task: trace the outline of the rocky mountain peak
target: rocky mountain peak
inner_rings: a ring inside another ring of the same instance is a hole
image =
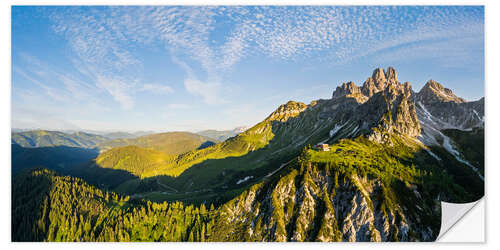
[[[388,67],[388,68],[385,73],[385,77],[388,82],[394,82],[394,83],[398,82],[397,74],[396,70],[392,67]]]
[[[386,71],[381,68],[375,69],[371,77],[366,80],[360,89],[352,82],[343,84],[337,88],[333,95],[334,99],[348,94],[352,95],[356,93],[364,98],[364,102],[357,102],[361,105],[355,109],[356,116],[355,121],[358,125],[360,131],[368,131],[369,137],[379,142],[388,142],[389,134],[394,133],[403,134],[410,137],[415,137],[419,135],[421,130],[415,107],[412,88],[409,82],[399,83],[396,70],[392,67],[388,67]]]
[[[441,84],[434,80],[430,79],[424,86],[421,91],[424,90],[430,90],[434,92],[440,92],[444,91],[444,87]]]
[[[374,81],[373,78],[370,77],[364,82],[362,88],[361,86],[361,90],[362,94],[368,97],[370,97],[374,94],[378,92],[379,90],[376,86]]]
[[[484,126],[484,101],[468,102],[464,99],[456,96],[450,89],[444,87],[439,83],[430,79],[418,93],[414,92],[409,82],[400,83],[396,71],[393,67],[388,67],[385,71],[381,68],[375,69],[370,77],[359,87],[352,82],[344,83],[336,88],[333,94],[333,99],[330,103],[330,113],[335,114],[333,110],[338,109],[345,113],[353,112],[355,115],[345,115],[340,118],[343,124],[352,124],[353,131],[350,135],[358,135],[363,134],[367,135],[372,139],[379,142],[391,142],[386,140],[393,133],[399,134],[414,138],[420,136],[425,126],[435,128],[452,128],[467,129]]]
[[[349,83],[344,83],[340,86],[338,86],[332,95],[332,99],[336,99],[341,97],[346,96],[357,94],[360,94],[361,92],[360,88],[353,82],[351,81],[347,82]]]
[[[301,102],[289,101],[285,104],[283,104],[278,107],[267,119],[270,120],[275,120],[283,122],[287,121],[289,118],[297,116],[299,114],[307,108],[309,106]]]
[[[384,89],[386,81],[385,73],[383,69],[382,68],[378,68],[374,70],[372,74],[372,78],[378,90],[380,90]]]
[[[362,94],[368,97],[370,97],[374,94],[385,89],[388,84],[392,84],[399,83],[396,70],[392,67],[388,67],[385,72],[382,68],[378,68],[373,71],[372,76],[365,81],[361,89]]]
[[[407,97],[405,98],[410,98],[410,97],[413,93],[412,86],[411,88],[411,83],[407,82],[406,82],[402,84],[398,82],[390,81],[384,90],[385,91],[391,92],[394,95],[401,95]]]
[[[467,101],[462,98],[458,97],[449,89],[444,87],[439,83],[431,79],[425,85],[417,95],[417,100],[425,104],[430,104],[438,102],[448,102],[463,103]]]

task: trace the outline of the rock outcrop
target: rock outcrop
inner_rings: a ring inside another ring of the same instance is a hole
[[[385,72],[385,77],[388,83],[398,83],[398,79],[396,70],[392,67],[388,67],[388,68]]]
[[[465,99],[458,97],[449,89],[444,87],[439,83],[433,80],[429,80],[417,95],[417,99],[425,105],[430,105],[435,103],[446,102],[465,103],[466,101]]]
[[[374,70],[371,77],[366,80],[361,88],[362,94],[369,98],[374,94],[383,90],[390,84],[394,84],[398,83],[397,73],[394,68],[390,67],[385,71],[382,68],[378,68]]]
[[[361,92],[358,86],[355,85],[354,82],[350,81],[347,83],[343,83],[341,86],[337,87],[335,91],[333,92],[332,99],[334,99],[345,96],[350,95],[357,94],[361,93]]]
[[[439,229],[419,225],[420,218],[404,213],[409,210],[403,205],[395,204],[391,208],[385,205],[384,194],[388,188],[376,179],[362,178],[356,175],[348,176],[338,172],[331,172],[317,166],[310,166],[299,170],[294,170],[277,181],[271,181],[255,185],[222,207],[218,216],[217,225],[221,232],[229,231],[238,233],[226,235],[214,234],[211,238],[224,241],[228,240],[241,241],[320,241],[324,242],[339,241],[355,242],[380,241],[431,241],[437,236]],[[421,198],[413,197],[417,203],[411,206],[428,207]],[[429,212],[434,213],[425,216],[438,216],[439,210]]]
[[[372,78],[375,84],[375,85],[379,91],[384,89],[386,84],[386,78],[384,70],[382,68],[378,68],[373,71]]]
[[[357,112],[358,120],[370,124],[368,128],[371,129],[368,136],[378,142],[385,142],[390,133],[396,133],[403,136],[416,137],[420,134],[420,124],[418,119],[414,102],[412,100],[412,92],[411,86],[407,81],[403,84],[396,82],[390,82],[384,90],[371,97],[367,102],[360,106]]]
[[[375,81],[370,77],[364,82],[362,87],[361,88],[362,94],[368,97],[370,97],[374,94],[378,92],[379,92],[379,90],[375,84]]]
[[[281,105],[266,119],[269,120],[274,120],[284,122],[288,120],[289,118],[297,116],[299,114],[307,108],[307,105],[301,102],[298,102],[290,101],[285,104]]]

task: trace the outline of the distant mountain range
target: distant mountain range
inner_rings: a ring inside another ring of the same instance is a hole
[[[155,134],[133,139],[121,139],[98,143],[101,154],[87,164],[64,173],[83,178],[63,177],[52,171],[42,170],[25,171],[15,178],[13,191],[21,197],[13,197],[13,224],[16,240],[43,240],[74,239],[74,234],[81,225],[81,238],[87,240],[150,241],[154,240],[235,241],[434,241],[440,232],[441,201],[462,203],[474,201],[484,196],[484,99],[468,102],[434,80],[430,80],[416,93],[408,82],[400,82],[395,69],[376,69],[360,87],[352,82],[342,83],[333,91],[331,99],[313,101],[309,104],[291,101],[281,105],[264,120],[242,132],[202,131],[204,136],[186,133]],[[75,205],[74,209],[67,200],[89,203],[100,213]],[[24,187],[36,186],[31,183],[43,183],[44,192],[27,192]],[[65,221],[75,221],[74,231],[64,229]],[[19,142],[37,146],[38,138]],[[328,151],[318,150],[316,144],[328,144]],[[60,203],[48,202],[49,197],[59,197]],[[87,188],[87,182],[105,190]],[[75,191],[57,191],[71,186]],[[18,225],[29,228],[37,230],[21,230]],[[33,201],[32,205],[24,205],[25,200]],[[208,137],[222,138],[219,142]],[[46,220],[55,216],[63,219]],[[71,207],[68,212],[60,206]],[[211,204],[213,209],[205,209]]]
[[[198,132],[196,133],[203,136],[209,137],[218,141],[224,141],[229,138],[233,137],[247,130],[248,128],[249,127],[241,126],[243,127],[238,127],[232,130],[225,130],[221,131],[217,130],[206,130]]]
[[[12,133],[12,143],[17,144],[23,147],[33,148],[34,147],[45,147],[60,146],[77,147],[90,148],[97,147],[97,145],[106,141],[110,139],[104,136],[86,133],[84,132],[75,132],[70,134],[62,132],[56,131],[38,130],[33,131],[26,131],[22,132]]]
[[[14,174],[25,168],[43,166],[66,173],[84,173],[89,176],[95,175],[85,169],[90,161],[95,159],[101,167],[114,167],[116,161],[121,161],[127,170],[134,169],[133,161],[138,161],[142,164],[151,163],[153,157],[154,164],[138,172],[133,172],[139,175],[165,161],[171,160],[175,156],[192,150],[201,149],[215,144],[218,140],[187,132],[173,132],[154,134],[137,137],[118,132],[113,134],[109,137],[81,132],[66,133],[58,131],[35,130],[31,131],[17,132],[12,134],[12,167]],[[99,156],[99,151],[103,151],[109,151]],[[111,139],[118,136],[122,139]],[[130,159],[130,155],[137,156]],[[143,151],[148,153],[139,153]]]

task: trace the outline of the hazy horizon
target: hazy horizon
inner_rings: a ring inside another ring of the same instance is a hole
[[[218,129],[216,128],[200,130],[194,130],[190,131],[186,130],[123,130],[105,129],[99,130],[87,129],[83,128],[75,129],[63,129],[41,128],[23,128],[11,127],[11,132],[15,133],[21,131],[35,131],[39,130],[50,131],[57,131],[67,133],[79,132],[83,132],[97,134],[117,133],[120,132],[133,134],[142,133],[156,133],[179,132],[187,132],[196,133],[208,130],[225,131],[230,131],[242,127],[247,128],[251,126],[238,126],[232,129]]]

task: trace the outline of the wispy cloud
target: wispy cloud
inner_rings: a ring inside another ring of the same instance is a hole
[[[101,101],[97,97],[99,92],[99,88],[95,82],[90,83],[82,78],[68,72],[64,72],[54,65],[42,61],[36,57],[25,53],[20,54],[21,61],[16,63],[13,67],[13,80],[14,87],[18,83],[17,78],[20,77],[43,90],[37,94],[42,94],[48,99],[59,103],[59,105],[64,104],[80,105],[83,107],[91,105],[96,105],[100,106]]]
[[[187,104],[181,103],[171,103],[167,105],[167,108],[170,110],[182,110],[189,109],[191,106]]]
[[[96,81],[97,86],[105,90],[118,102],[119,102],[124,109],[131,109],[134,105],[134,99],[130,96],[129,91],[130,85],[125,82],[115,78],[110,78],[103,76],[98,75]]]
[[[44,83],[40,80],[39,79],[34,77],[32,74],[28,73],[24,70],[23,70],[18,67],[14,66],[13,69],[14,73],[15,73],[19,75],[25,79],[36,85],[40,88],[44,90],[45,94],[49,97],[57,101],[67,102],[70,99],[67,95],[56,88],[48,86],[48,84]]]
[[[221,99],[219,95],[218,96],[218,91],[221,85],[218,83],[203,82],[196,79],[188,78],[184,81],[184,85],[187,91],[194,95],[202,97],[204,101],[208,104],[214,104],[223,103],[226,101],[222,99]]]
[[[476,35],[483,32],[482,8],[459,7],[381,6],[357,7],[342,6],[338,7],[313,6],[273,7],[264,6],[248,7],[187,6],[183,7],[162,6],[158,7],[96,7],[89,11],[75,7],[53,10],[51,15],[54,30],[65,37],[78,58],[78,68],[91,79],[107,79],[108,83],[99,85],[124,106],[130,107],[133,103],[133,92],[137,90],[152,89],[151,85],[142,83],[141,74],[143,67],[140,56],[134,53],[135,47],[143,45],[161,45],[173,58],[183,54],[189,58],[189,67],[184,67],[187,74],[184,85],[189,92],[202,98],[207,103],[216,103],[217,91],[210,88],[224,89],[224,74],[247,57],[264,56],[276,60],[302,60],[306,59],[337,64],[374,54],[389,48],[422,42],[431,39],[447,39],[461,36]],[[196,72],[191,69],[200,67],[204,72]],[[165,87],[163,92],[168,93],[170,88]],[[219,27],[225,27],[222,32]]]
[[[378,64],[396,63],[403,62],[409,62],[421,60],[425,60],[439,64],[442,68],[463,68],[472,62],[477,63],[484,61],[483,52],[484,54],[484,49],[482,41],[468,37],[463,37],[459,38],[455,38],[430,40],[422,43],[410,43],[388,49],[380,50],[373,53],[375,55],[372,60],[373,61]],[[479,53],[470,53],[473,51],[479,51]]]
[[[154,94],[170,94],[174,92],[173,88],[169,86],[165,85],[157,84],[144,84],[140,90],[142,91],[146,91],[150,92]]]

